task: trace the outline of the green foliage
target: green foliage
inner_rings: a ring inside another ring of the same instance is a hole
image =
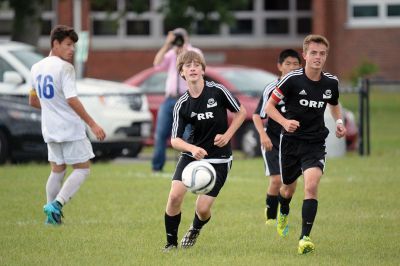
[[[376,73],[380,70],[379,69],[378,65],[369,60],[364,58],[351,72],[350,75],[350,79],[352,86],[356,86],[358,82],[359,78],[364,78]]]
[[[228,1],[224,0],[206,0],[202,1],[192,0],[164,0],[160,11],[164,13],[165,17],[165,27],[167,31],[178,27],[182,27],[186,29],[191,33],[196,26],[196,23],[201,21],[201,28],[197,31],[210,32],[215,32],[221,23],[225,23],[229,24],[233,23],[234,19],[231,12],[235,9],[239,9],[248,5],[249,5],[249,0],[232,0]],[[211,17],[212,13],[217,13],[219,17],[215,19]]]

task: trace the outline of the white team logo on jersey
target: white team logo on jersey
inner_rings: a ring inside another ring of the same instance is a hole
[[[212,98],[210,98],[209,100],[208,98],[207,108],[209,108],[217,106],[217,102]]]
[[[328,89],[328,91],[327,89],[323,95],[323,99],[330,99],[332,96],[331,90]]]
[[[307,95],[306,91],[304,89],[298,94],[301,95]]]

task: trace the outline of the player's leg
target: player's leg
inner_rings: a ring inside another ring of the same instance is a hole
[[[318,190],[318,186],[322,172],[320,168],[314,167],[315,168],[310,168],[304,171],[304,199],[302,209],[302,231],[300,237],[298,251],[299,254],[305,254],[311,252],[315,249],[314,245],[311,240],[310,237],[311,230],[317,213],[318,204],[317,195]]]
[[[179,225],[181,220],[181,206],[186,192],[186,188],[180,180],[173,180],[171,185],[171,189],[168,197],[166,209],[164,217],[165,226],[167,242],[166,246],[164,247],[164,251],[168,251],[177,247],[178,243],[177,241]]]
[[[181,248],[187,248],[192,247],[196,242],[201,230],[205,224],[209,222],[211,218],[211,208],[220,191],[224,185],[229,171],[230,171],[232,165],[232,161],[227,163],[212,164],[215,169],[217,178],[216,177],[216,182],[212,190],[207,194],[198,196],[196,203],[196,209],[192,224],[190,225],[189,229],[184,236],[181,241]]]
[[[172,98],[167,98],[160,107],[157,114],[157,123],[155,131],[155,139],[153,156],[152,161],[152,171],[162,171],[166,160],[166,143],[171,134],[173,115],[173,110],[176,100]]]
[[[302,209],[302,231],[300,237],[298,251],[299,254],[305,254],[311,252],[315,249],[314,245],[311,241],[310,236],[311,230],[313,226],[317,212],[318,206],[318,188],[325,164],[325,142],[308,145],[304,150],[304,154],[302,164],[304,179],[304,199]]]
[[[62,151],[62,145],[59,143],[47,143],[48,153],[48,159],[50,163],[51,167],[51,172],[47,181],[46,185],[46,189],[47,203],[43,206],[43,210],[46,215],[46,224],[55,224],[53,225],[61,224],[61,220],[62,214],[61,209],[62,207],[60,203],[55,200],[62,186],[62,182],[64,178],[66,169],[66,165],[63,158]]]
[[[196,204],[196,208],[193,221],[187,232],[184,236],[181,241],[181,248],[187,248],[191,247],[195,244],[198,237],[203,226],[209,222],[211,218],[211,208],[216,198],[208,195],[200,195],[197,199]]]
[[[164,216],[165,227],[166,233],[167,243],[164,248],[164,251],[167,252],[173,249],[176,249],[178,245],[177,239],[178,235],[178,231],[181,219],[181,206],[185,195],[187,190],[182,181],[182,172],[186,165],[195,159],[182,155],[179,159],[176,167],[171,185],[171,187],[167,202],[166,208]]]
[[[298,141],[293,141],[284,136],[281,136],[280,149],[280,157],[281,179],[282,183],[278,197],[278,199],[280,206],[277,219],[277,231],[280,236],[284,237],[288,235],[289,231],[288,221],[288,217],[290,209],[290,203],[293,195],[296,189],[297,182],[297,178],[301,175],[301,165],[298,157],[297,150]]]
[[[275,225],[277,216],[278,206],[279,203],[278,198],[279,192],[281,185],[281,176],[279,175],[271,175],[266,197],[266,207],[265,214],[267,219],[266,224],[269,225]]]

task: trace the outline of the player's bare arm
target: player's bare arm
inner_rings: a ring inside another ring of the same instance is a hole
[[[229,127],[225,133],[223,134],[217,134],[214,139],[214,145],[219,146],[217,147],[222,147],[228,144],[228,143],[233,136],[234,134],[237,130],[242,124],[246,117],[247,110],[246,112],[246,110],[241,104],[239,112],[234,113],[234,116],[232,121]]]
[[[97,139],[101,141],[105,139],[106,135],[104,131],[91,117],[86,111],[83,106],[78,97],[72,97],[67,99],[69,105],[78,115],[90,128],[91,130],[95,135]]]
[[[36,108],[41,109],[40,101],[38,97],[37,96],[36,91],[34,89],[31,89],[30,93],[29,91],[29,105]]]
[[[154,59],[153,64],[155,66],[161,63],[163,59],[165,54],[170,48],[175,37],[173,31],[169,31],[169,32],[166,39],[164,44],[157,53]]]
[[[260,143],[263,148],[268,151],[272,150],[273,145],[270,139],[266,133],[264,129],[264,128],[261,117],[257,114],[253,114],[252,119],[257,131],[258,131],[260,139]]]
[[[286,131],[291,133],[295,131],[300,125],[300,123],[296,120],[289,120],[283,117],[275,107],[275,106],[279,103],[272,98],[274,97],[271,97],[267,102],[265,110],[268,116],[284,127]]]
[[[341,138],[345,136],[346,134],[346,129],[344,125],[344,123],[342,119],[341,108],[341,104],[333,105],[328,104],[331,114],[333,118],[336,122],[336,137]]]
[[[207,155],[208,155],[207,151],[202,148],[188,143],[182,139],[180,138],[171,138],[171,144],[174,149],[184,152],[190,152],[195,159],[198,160],[202,159]]]

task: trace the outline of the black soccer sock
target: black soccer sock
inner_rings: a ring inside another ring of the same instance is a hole
[[[165,215],[165,226],[167,238],[167,243],[177,245],[177,240],[178,230],[181,219],[181,213],[178,214],[174,216],[169,216],[166,212]]]
[[[301,239],[305,236],[309,236],[316,216],[318,205],[318,201],[315,199],[307,199],[303,201],[302,212],[302,232],[300,238]]]
[[[193,223],[193,227],[196,229],[200,229],[198,230],[202,229],[203,226],[207,223],[208,223],[211,218],[211,216],[206,220],[204,221],[200,220],[200,219],[197,214],[196,211],[194,216]]]
[[[278,200],[278,196],[276,195],[271,195],[267,194],[266,201],[267,215],[267,219],[276,219],[277,215],[277,210],[279,202]]]
[[[291,201],[292,197],[288,198],[283,198],[279,192],[278,198],[280,206],[280,212],[285,215],[288,215],[290,210],[290,206],[289,205]]]

